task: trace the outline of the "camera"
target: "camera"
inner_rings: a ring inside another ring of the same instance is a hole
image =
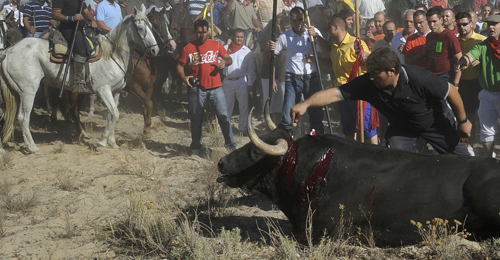
[[[198,87],[200,83],[200,80],[199,79],[195,77],[191,77],[190,79],[189,77],[189,82],[192,87]]]

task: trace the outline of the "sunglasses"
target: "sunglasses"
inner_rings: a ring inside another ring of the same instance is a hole
[[[465,22],[467,23],[457,23],[457,26],[460,27],[464,27],[470,24],[470,22]]]

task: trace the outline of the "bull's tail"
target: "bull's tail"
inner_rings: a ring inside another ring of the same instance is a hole
[[[5,104],[4,119],[4,123],[2,131],[2,145],[4,144],[12,138],[14,130],[14,122],[16,117],[18,113],[19,105],[19,97],[13,93],[13,90],[8,86],[5,74],[4,74],[3,70],[0,70],[0,76],[1,74],[0,82],[0,86]]]

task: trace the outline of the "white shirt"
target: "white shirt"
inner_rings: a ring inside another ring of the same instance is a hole
[[[228,66],[223,69],[223,73],[226,77],[231,78],[237,78],[246,77],[247,82],[249,87],[250,85],[251,87],[256,78],[255,65],[255,61],[254,56],[251,50],[246,46],[244,46],[239,50],[229,56],[232,58],[232,65]],[[227,50],[229,46],[228,44],[223,47]]]
[[[384,11],[386,9],[382,1],[380,0],[360,0],[359,3],[359,9],[360,15],[363,19],[367,20],[369,19],[373,19],[375,14],[380,11]]]
[[[286,68],[286,72],[292,73],[298,75],[307,75],[312,73],[317,72],[317,68],[314,62],[310,63],[306,62],[305,55],[313,55],[313,51],[308,30],[306,29],[302,35],[299,35],[294,32],[292,28],[287,31],[281,34],[278,39],[276,43],[275,55],[279,55],[281,51],[285,51],[285,55],[287,59]],[[318,36],[322,36],[319,30],[315,27],[315,31]]]
[[[404,59],[405,61],[404,54],[399,51],[399,49],[400,45],[404,45],[406,44],[406,40],[403,36],[403,31],[397,32],[394,37],[391,43],[391,49],[393,49],[398,55],[402,64],[404,65],[405,64]],[[417,30],[415,30],[415,33],[417,33]]]
[[[20,26],[24,27],[23,16],[23,12],[19,10],[19,5],[18,5],[14,13],[14,21],[17,22],[20,20]],[[8,5],[6,5],[4,6],[4,10],[5,10],[7,14],[13,11],[14,11],[14,7],[12,3]]]

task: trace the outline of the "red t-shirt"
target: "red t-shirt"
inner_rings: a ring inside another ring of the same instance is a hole
[[[444,31],[438,34],[431,32],[427,35],[426,45],[429,49],[429,56],[427,66],[434,74],[439,75],[447,72],[452,69],[452,65],[454,64],[454,58],[455,54],[461,52],[461,48],[457,38],[450,30],[444,28]]]
[[[442,6],[443,8],[447,8],[447,5],[445,0],[431,0],[432,3],[431,4],[428,8],[428,9],[432,8],[436,6]]]
[[[218,58],[223,56],[228,52],[219,42],[208,39],[206,42],[201,45],[197,45],[190,43],[184,48],[180,56],[179,60],[181,63],[188,64],[192,75],[200,80],[200,88],[206,90],[216,88],[222,86],[220,71],[218,67]]]
[[[415,55],[423,51],[426,41],[426,36],[421,36],[417,33],[415,33],[407,38],[407,41],[405,47],[405,56],[409,56],[410,57]],[[421,67],[427,67],[427,59],[426,59],[414,65]]]

